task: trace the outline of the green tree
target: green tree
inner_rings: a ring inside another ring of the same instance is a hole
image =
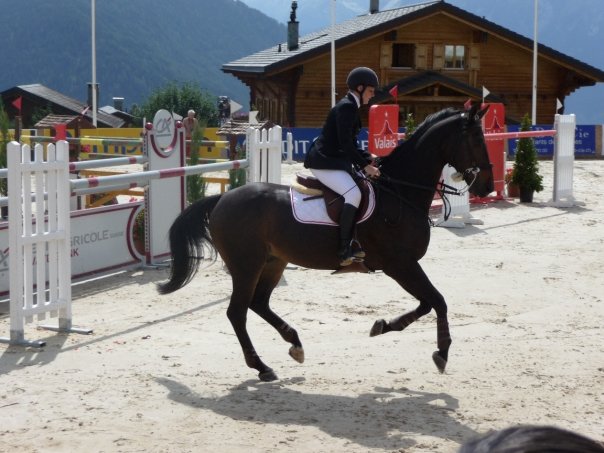
[[[187,187],[187,199],[190,204],[204,197],[207,188],[207,184],[201,175],[190,175],[186,177]],[[193,166],[199,164],[199,151],[204,135],[204,128],[202,125],[198,125],[193,131],[191,139],[189,165]]]
[[[196,115],[200,123],[213,127],[218,126],[218,113],[216,103],[216,97],[201,89],[198,85],[191,83],[178,84],[173,81],[165,86],[154,91],[147,100],[140,105],[133,105],[130,113],[141,120],[145,118],[150,122],[157,111],[161,109],[165,109],[178,114],[184,118],[187,114],[188,110],[192,109],[196,111]]]
[[[417,127],[412,113],[408,113],[406,117],[405,124],[405,139],[409,139]]]
[[[4,106],[2,102],[0,102],[0,168],[7,168],[7,146],[10,141],[9,132],[9,125],[10,123],[8,115],[4,109]],[[5,196],[7,195],[7,179],[3,177],[0,181],[0,195]]]
[[[525,137],[518,140],[515,156],[511,181],[522,189],[531,190],[538,192],[543,190],[543,179],[538,170],[538,158],[536,149],[534,143],[533,138]],[[521,131],[529,131],[531,124],[528,114],[525,114],[521,123]]]
[[[30,123],[24,123],[23,126],[25,128],[33,128],[35,124],[36,124],[47,116],[53,113],[51,106],[47,105],[48,106],[34,108],[31,117]]]

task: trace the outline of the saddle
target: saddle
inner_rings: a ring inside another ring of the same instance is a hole
[[[323,184],[314,176],[297,173],[295,183],[291,185],[301,193],[310,195],[303,200],[314,200],[319,198],[323,198],[328,215],[331,220],[337,224],[339,223],[340,216],[344,203],[344,197]],[[371,190],[369,181],[365,179],[358,179],[354,178],[361,191],[362,196],[360,204],[356,214],[355,221],[357,222],[364,217],[371,203],[369,203]]]

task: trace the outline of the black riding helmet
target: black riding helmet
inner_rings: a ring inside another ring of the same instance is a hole
[[[350,90],[356,90],[359,85],[362,85],[362,90],[360,91],[361,99],[366,87],[369,86],[376,88],[379,86],[379,80],[377,74],[371,69],[367,67],[357,67],[352,70],[349,74],[347,78],[347,85]]]

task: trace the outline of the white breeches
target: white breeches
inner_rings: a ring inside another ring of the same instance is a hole
[[[319,169],[310,169],[313,175],[322,183],[331,189],[344,197],[345,204],[350,204],[358,208],[361,200],[361,192],[351,175],[345,171],[341,170]]]

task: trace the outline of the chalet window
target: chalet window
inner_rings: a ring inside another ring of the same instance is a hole
[[[465,58],[465,46],[461,45],[445,45],[445,52],[444,67],[448,69],[463,69],[466,67]]]
[[[396,43],[392,45],[392,67],[415,67],[415,44],[408,44]]]

